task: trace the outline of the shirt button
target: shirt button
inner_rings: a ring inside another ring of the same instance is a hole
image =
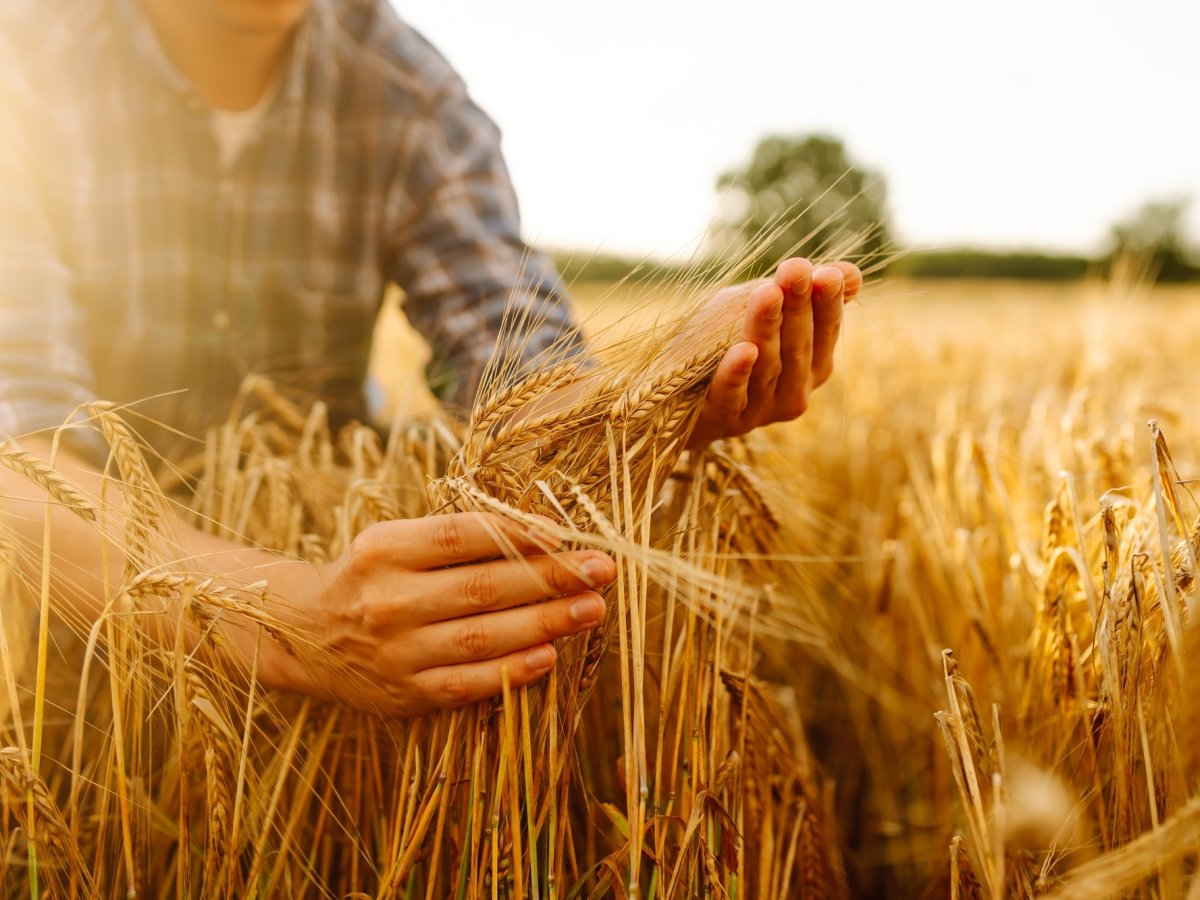
[[[214,313],[212,322],[214,327],[218,330],[225,331],[229,329],[231,325],[231,318],[228,312],[224,309],[220,309]]]

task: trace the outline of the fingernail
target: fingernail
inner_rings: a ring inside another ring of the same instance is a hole
[[[603,616],[603,603],[598,597],[588,596],[576,600],[569,609],[569,613],[572,620],[581,625],[591,625],[599,622]]]
[[[807,272],[803,277],[791,283],[788,288],[788,294],[786,306],[789,311],[793,311],[809,301],[809,297],[805,295],[811,295],[811,272]]]
[[[839,293],[844,289],[844,276],[841,270],[836,267],[830,266],[824,267],[814,274],[814,284],[817,280],[815,276],[825,272],[826,274],[822,280],[823,283],[820,290],[821,297],[827,297]]]
[[[536,671],[547,669],[552,665],[554,658],[553,651],[545,647],[540,647],[528,653],[525,659],[525,663],[528,669]]]
[[[783,302],[782,298],[777,302],[773,303],[767,307],[764,317],[766,321],[771,322],[777,321],[781,318]]]
[[[591,557],[584,561],[581,568],[584,575],[594,583],[606,583],[612,580],[613,575],[611,559],[604,557]]]

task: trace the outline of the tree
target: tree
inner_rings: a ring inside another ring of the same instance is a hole
[[[1186,281],[1200,276],[1195,251],[1187,243],[1185,220],[1189,205],[1189,198],[1148,200],[1126,217],[1113,225],[1110,231],[1108,257],[1110,265],[1122,260],[1133,262],[1136,267],[1145,271],[1153,278],[1163,281]]]
[[[726,192],[726,211],[714,225],[710,239],[724,255],[737,254],[746,260],[747,274],[762,274],[784,257],[798,253],[812,257],[849,256],[868,263],[890,247],[890,229],[885,208],[886,189],[882,175],[851,163],[842,142],[834,137],[816,134],[803,137],[770,136],[759,142],[746,169],[726,172],[718,180],[718,189]]]

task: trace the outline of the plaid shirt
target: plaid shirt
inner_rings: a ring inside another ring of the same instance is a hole
[[[405,314],[435,349],[430,382],[450,402],[468,403],[479,372],[493,352],[509,304],[544,321],[528,330],[527,360],[564,334],[575,340],[554,268],[524,244],[496,127],[474,104],[445,60],[380,0],[315,0],[271,105],[228,171],[221,170],[209,107],[168,61],[133,0],[6,0],[0,19],[0,433],[18,434],[62,423],[78,404],[97,398],[126,402],[186,388],[186,393],[137,405],[146,414],[191,434],[223,414],[244,375],[257,371],[330,404],[344,416],[362,416],[364,379],[373,324],[389,281],[406,291]]]

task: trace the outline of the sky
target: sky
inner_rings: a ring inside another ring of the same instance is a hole
[[[900,2],[739,0],[735,3],[617,0],[598,3],[528,0],[499,4],[469,0],[392,0],[399,13],[443,52],[464,77],[473,96],[500,125],[529,240],[544,246],[665,257],[684,252],[698,241],[717,209],[716,177],[745,163],[758,139],[768,134],[830,133],[843,139],[854,160],[884,173],[897,236],[906,246],[943,247],[978,245],[1088,253],[1100,250],[1111,223],[1150,198],[1191,195],[1190,234],[1200,244],[1200,4],[1190,0],[1146,0],[1140,4],[1062,0],[904,0]]]

